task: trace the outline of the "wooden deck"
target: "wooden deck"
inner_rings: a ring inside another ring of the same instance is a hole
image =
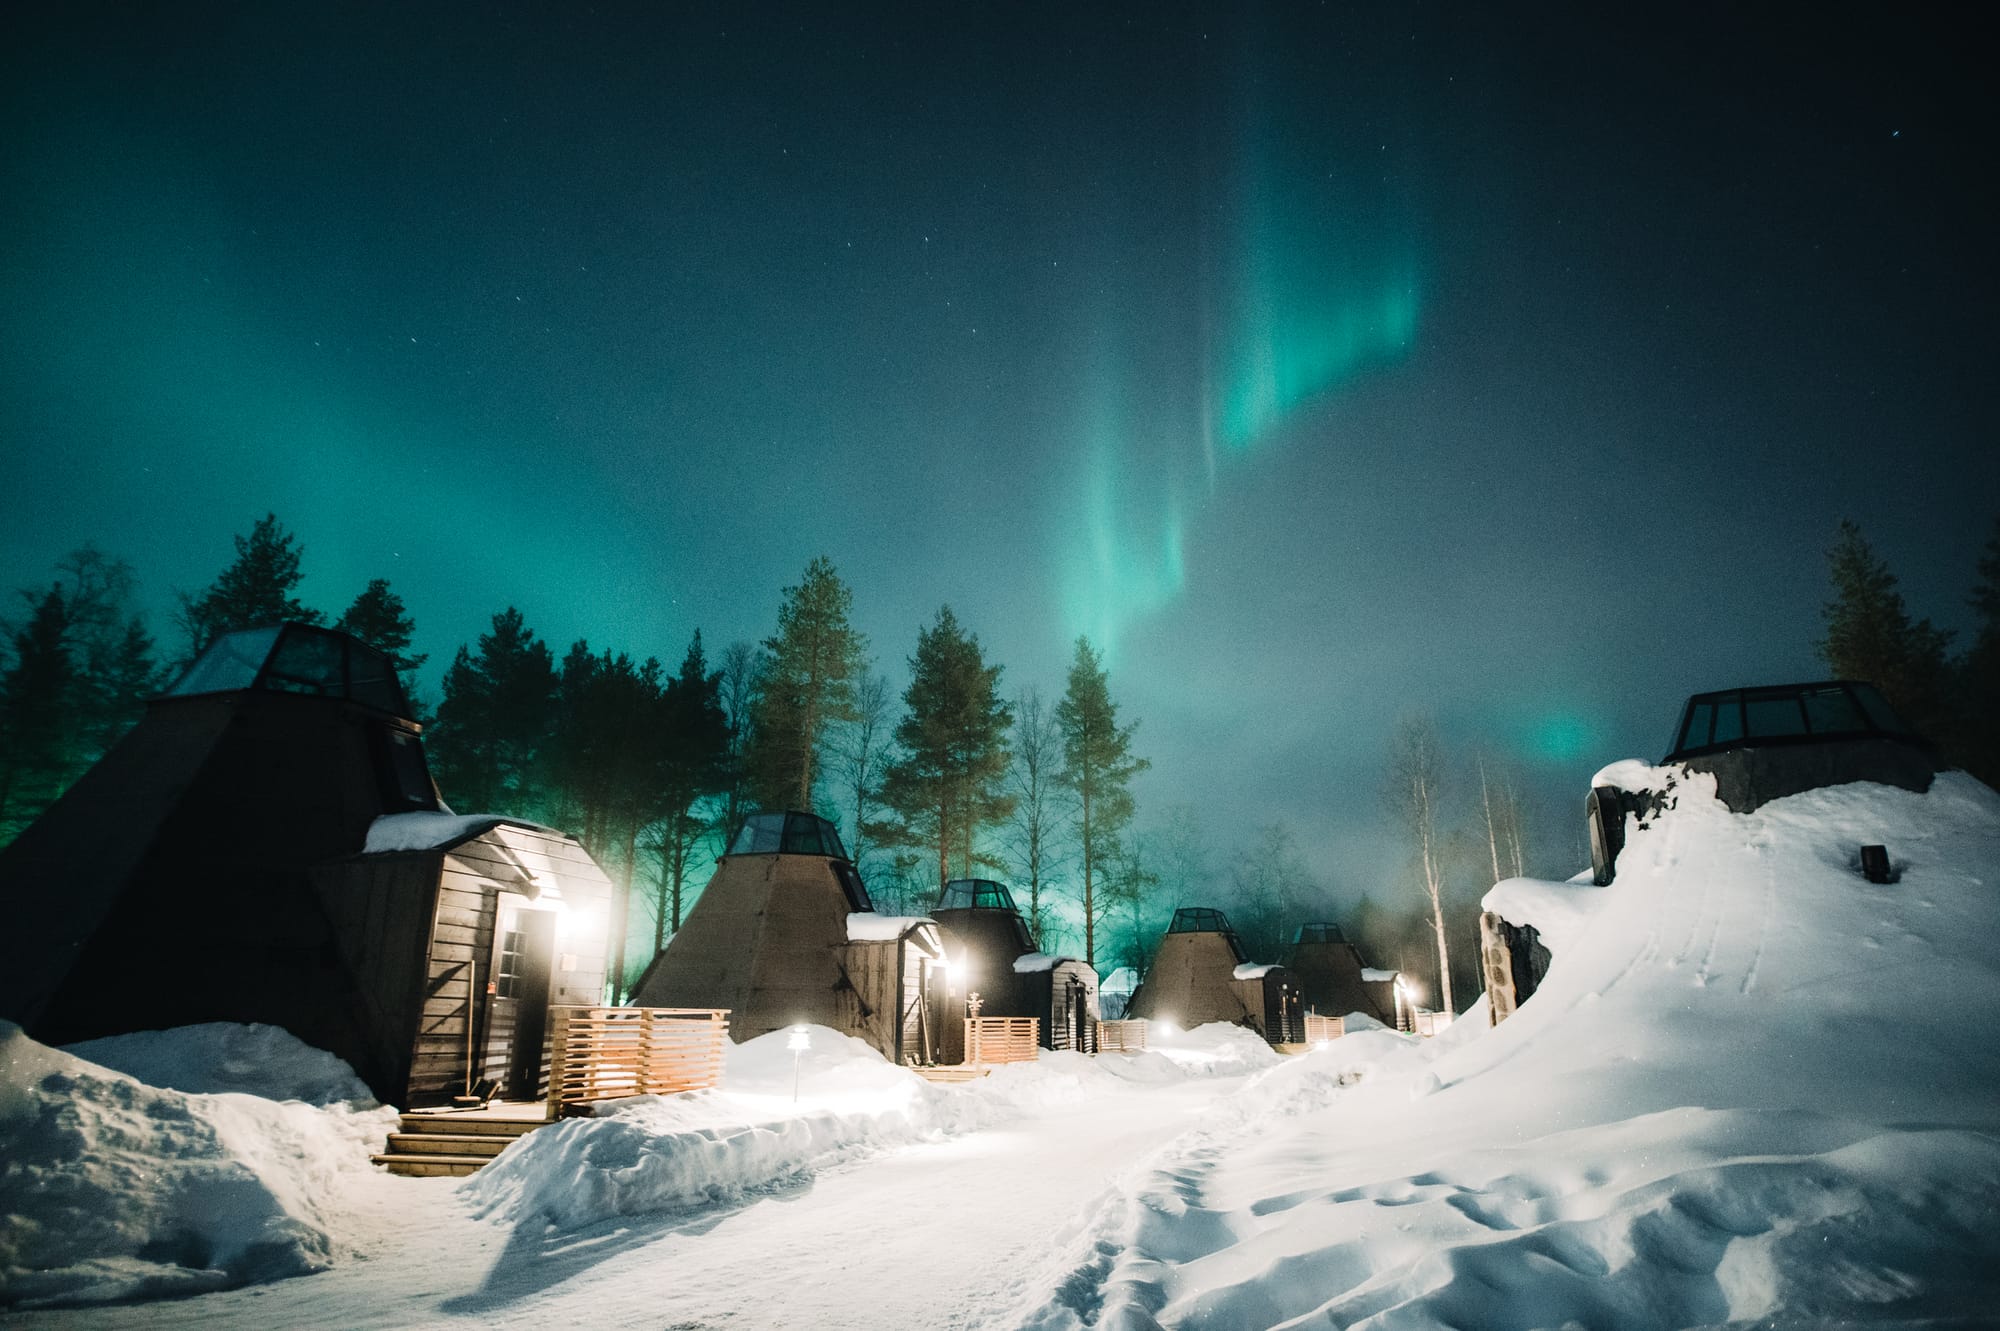
[[[909,1069],[929,1082],[941,1084],[962,1083],[990,1075],[991,1068],[964,1065],[960,1066],[913,1066]]]

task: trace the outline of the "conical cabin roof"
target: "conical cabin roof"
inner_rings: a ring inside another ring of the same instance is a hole
[[[751,816],[675,935],[634,987],[635,1006],[728,1008],[732,1039],[743,1041],[782,1027],[804,1023],[843,1027],[842,993],[853,989],[847,969],[848,915],[873,908],[832,826],[814,815],[794,812]]]

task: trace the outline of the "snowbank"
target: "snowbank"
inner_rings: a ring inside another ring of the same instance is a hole
[[[97,1066],[123,1073],[149,1086],[197,1094],[233,1092],[275,1100],[297,1100],[320,1106],[348,1104],[364,1107],[373,1105],[373,1095],[343,1060],[328,1052],[306,1045],[281,1028],[263,1024],[207,1023],[184,1027],[116,1036],[64,1046],[64,1052]]]
[[[511,1223],[532,1219],[568,1230],[616,1217],[736,1201],[868,1154],[990,1127],[1035,1112],[1129,1090],[1130,1085],[1232,1075],[1278,1063],[1280,1057],[1249,1031],[1218,1025],[1175,1036],[1168,1048],[1133,1056],[1044,1052],[1036,1062],[996,1067],[988,1077],[957,1085],[934,1085],[889,1062],[864,1042],[824,1027],[807,1027],[812,1047],[794,1056],[788,1031],[773,1032],[730,1048],[723,1089],[669,1097],[637,1097],[602,1108],[596,1118],[570,1120],[534,1133],[464,1183],[462,1194],[479,1216]]]
[[[1379,1032],[1347,1037],[1246,1084],[1237,1115],[1217,1114],[1075,1245],[1074,1267],[1045,1283],[1061,1292],[1021,1314],[1027,1325],[1488,1327],[1880,1323],[1989,1317],[2000,1301],[2000,1047],[1979,1024],[2000,1005],[2000,796],[1950,772],[1923,795],[1865,783],[1816,790],[1731,815],[1702,778],[1679,780],[1672,806],[1629,830],[1616,882],[1606,889],[1501,883],[1501,899],[1595,903],[1533,920],[1568,932],[1538,993],[1490,1032],[1470,1022],[1422,1045]],[[1885,843],[1905,870],[1898,884],[1871,885],[1854,868],[1859,845]],[[1658,770],[1637,763],[1606,768],[1598,783],[1653,789]]]
[[[345,1178],[370,1172],[369,1157],[396,1119],[391,1109],[275,1100],[239,1092],[196,1094],[156,1087],[31,1040],[10,1022],[0,1026],[0,1307],[86,1304],[140,1297],[185,1294],[318,1271],[341,1255],[337,1203]],[[264,1049],[274,1060],[264,1085],[325,1096],[343,1082],[325,1058],[270,1028],[201,1028],[93,1042],[89,1047],[164,1079],[191,1085],[260,1080],[241,1060],[246,1051]]]

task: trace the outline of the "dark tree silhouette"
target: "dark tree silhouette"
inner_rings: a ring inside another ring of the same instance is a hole
[[[234,537],[237,557],[206,590],[194,597],[180,592],[178,620],[188,637],[190,660],[222,633],[283,622],[322,623],[324,616],[292,596],[301,578],[302,546],[268,513],[247,536]]]

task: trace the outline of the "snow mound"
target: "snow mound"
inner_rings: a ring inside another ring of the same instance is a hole
[[[199,1094],[234,1092],[275,1100],[296,1100],[319,1106],[342,1104],[373,1105],[373,1095],[343,1060],[330,1053],[305,1044],[281,1028],[263,1024],[208,1023],[172,1029],[115,1036],[65,1046],[63,1051],[87,1062],[125,1074],[149,1086]]]
[[[0,1306],[60,1306],[193,1293],[323,1270],[341,1254],[335,1214],[344,1176],[369,1173],[368,1155],[395,1122],[393,1110],[275,1101],[241,1093],[193,1094],[156,1087],[33,1041],[11,1023],[0,1024]],[[170,1071],[177,1050],[213,1051],[230,1045],[229,1037],[205,1028],[195,1035],[167,1032],[108,1041],[132,1065]],[[312,1060],[294,1058],[321,1088],[328,1084],[326,1069]],[[236,1045],[284,1049],[284,1041],[252,1033]]]
[[[819,1026],[809,1026],[810,1048],[793,1051],[790,1030],[771,1032],[729,1050],[723,1089],[663,1097],[641,1096],[600,1107],[599,1117],[562,1122],[530,1135],[462,1184],[461,1195],[479,1216],[508,1223],[537,1222],[571,1230],[617,1217],[739,1202],[840,1164],[890,1149],[962,1134],[1099,1096],[1128,1092],[1131,1083],[1157,1083],[1236,1073],[1279,1061],[1260,1039],[1236,1028],[1216,1025],[1181,1037],[1173,1052],[1098,1056],[1044,1050],[1035,1062],[997,1066],[985,1077],[957,1085],[934,1085],[887,1061],[863,1041]]]
[[[1501,897],[1593,901],[1553,922],[1564,937],[1541,989],[1506,1021],[1416,1045],[1380,1031],[1348,1036],[1243,1086],[1240,1108],[1178,1146],[1085,1239],[1055,1297],[1021,1315],[1027,1325],[1489,1327],[1882,1324],[1987,1317],[2000,1302],[2000,1047],[1979,1024],[2000,1002],[2000,797],[1962,774],[1943,773],[1927,795],[1861,783],[1811,791],[1735,816],[1714,799],[1710,780],[1680,778],[1668,807],[1629,834],[1610,888],[1501,883]],[[1904,872],[1897,884],[1869,884],[1856,869],[1860,845],[1885,844]],[[1599,777],[1628,789],[1665,787],[1657,768],[1621,763]]]

